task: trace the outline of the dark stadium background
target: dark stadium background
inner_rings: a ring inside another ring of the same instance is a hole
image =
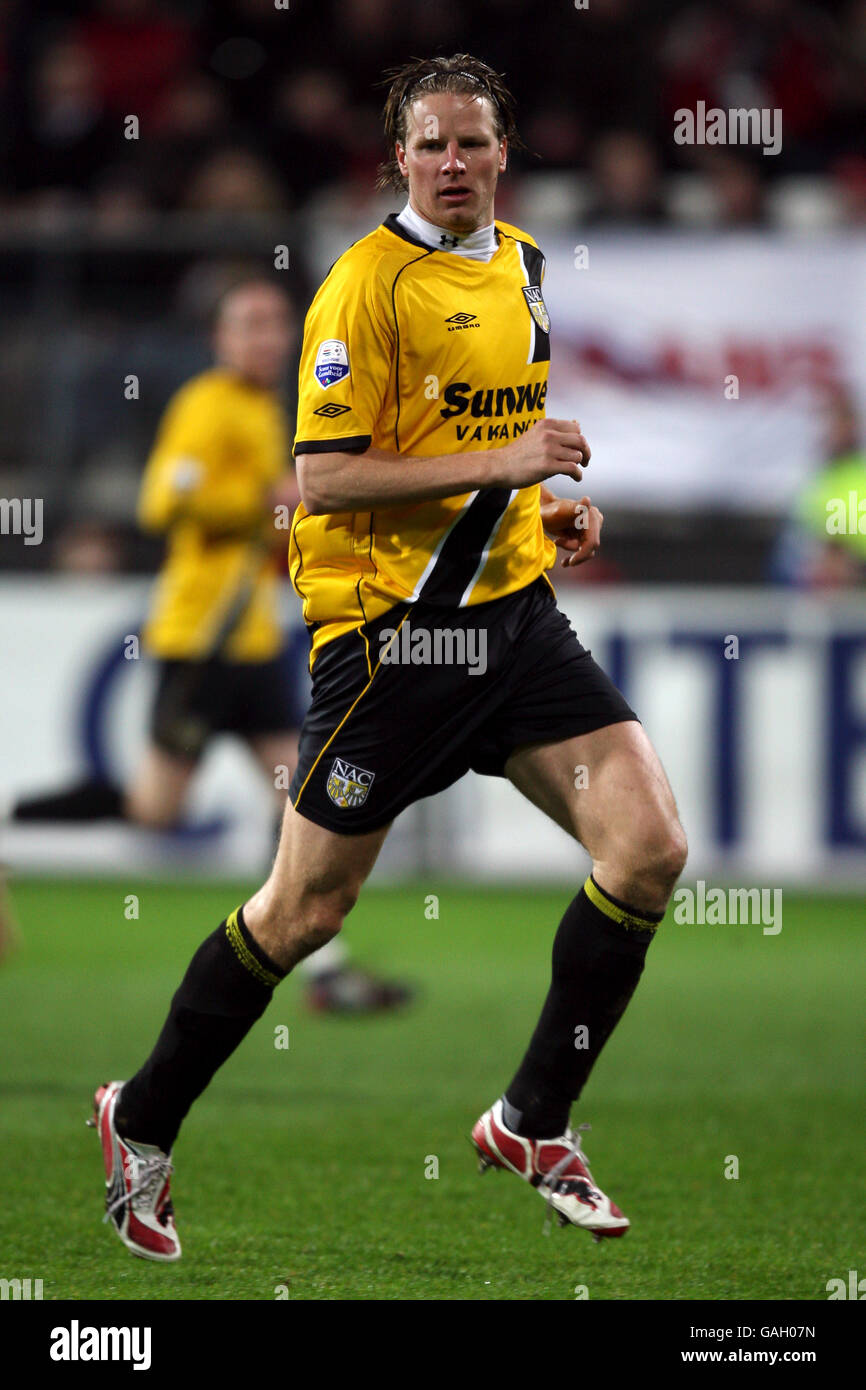
[[[6,2],[0,17],[3,129],[0,169],[0,289],[2,296],[0,483],[7,497],[38,486],[46,501],[47,544],[32,548],[3,544],[0,565],[10,567],[97,563],[119,570],[149,568],[155,558],[133,529],[131,509],[142,460],[167,394],[204,360],[199,322],[215,280],[230,262],[258,256],[271,260],[275,242],[289,244],[293,270],[285,278],[301,312],[322,272],[307,246],[322,215],[364,224],[381,146],[381,72],[412,53],[474,51],[506,73],[518,101],[527,152],[515,156],[497,207],[506,218],[532,179],[546,179],[548,215],[533,218],[536,239],[574,224],[567,214],[569,185],[580,184],[588,202],[582,228],[623,229],[757,228],[772,236],[784,220],[786,194],[816,177],[831,225],[862,228],[866,205],[864,5],[757,0],[705,5],[639,0],[594,0],[584,12],[565,0],[539,6],[526,0],[431,4],[424,0],[293,0],[288,11],[267,0],[207,4],[112,0],[80,4],[47,2],[37,7]],[[616,575],[637,579],[760,582],[767,574],[779,515],[750,515],[724,536],[705,514],[657,519],[650,545],[637,498],[606,535],[606,557]],[[706,92],[738,94],[759,90],[785,109],[784,150],[772,160],[747,150],[685,151],[671,140],[672,112]],[[138,409],[130,411],[112,385],[117,363],[144,380]],[[677,179],[697,173],[698,192],[685,211],[676,201]],[[123,117],[138,115],[140,139],[125,140]],[[550,191],[552,177],[563,185],[559,200]]]

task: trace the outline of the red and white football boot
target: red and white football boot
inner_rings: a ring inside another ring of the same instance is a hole
[[[629,1221],[618,1208],[595,1184],[580,1144],[579,1134],[570,1128],[560,1137],[549,1139],[532,1139],[515,1134],[504,1124],[501,1098],[475,1123],[471,1138],[479,1157],[479,1171],[483,1174],[490,1168],[506,1169],[524,1178],[547,1199],[549,1208],[557,1211],[560,1226],[574,1225],[591,1231],[596,1241],[604,1237],[620,1237],[629,1229]],[[589,1125],[579,1125],[578,1129],[588,1129]]]
[[[167,1262],[181,1258],[181,1246],[175,1228],[170,1192],[170,1177],[172,1166],[169,1156],[156,1147],[122,1138],[117,1132],[114,1121],[115,1106],[124,1082],[114,1081],[100,1087],[94,1097],[94,1117],[86,1123],[98,1129],[103,1152],[106,1180],[106,1213],[104,1220],[111,1223],[122,1241],[133,1254],[148,1259]]]

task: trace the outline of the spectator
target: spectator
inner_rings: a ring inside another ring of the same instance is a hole
[[[181,205],[189,210],[243,216],[271,213],[285,209],[288,199],[276,171],[254,152],[240,147],[228,146],[218,151],[194,171],[181,199]]]
[[[122,143],[122,125],[108,118],[99,89],[94,62],[86,46],[74,39],[63,38],[47,44],[37,60],[23,107],[14,116],[9,145],[7,175],[13,191],[38,201],[42,194],[61,190],[79,200],[86,197],[106,163],[119,154]]]
[[[349,108],[345,86],[338,73],[320,68],[310,68],[286,76],[276,91],[271,124],[271,148],[288,186],[298,201],[324,186],[345,176],[351,147],[350,136],[353,125],[353,114]],[[378,155],[380,138],[377,126],[375,155]]]
[[[714,222],[722,228],[739,228],[759,226],[766,220],[765,187],[754,157],[740,148],[715,149],[713,155],[706,162],[710,188],[715,210]]]
[[[93,8],[95,12],[82,20],[77,33],[91,56],[101,98],[110,114],[118,116],[137,114],[141,122],[146,120],[166,88],[190,63],[192,52],[191,34],[187,22],[146,0],[100,0]]]
[[[585,220],[589,224],[604,224],[622,226],[658,222],[662,216],[656,154],[649,140],[638,131],[620,130],[609,133],[598,141],[592,156],[594,191],[593,201]]]
[[[771,562],[771,578],[779,582],[821,590],[855,587],[866,583],[866,452],[862,447],[858,416],[852,396],[844,389],[829,396],[825,409],[825,463],[808,483],[797,500],[793,515],[782,532]]]
[[[784,143],[773,170],[818,167],[838,92],[842,69],[839,32],[833,18],[813,5],[787,0],[715,0],[684,9],[671,24],[662,47],[662,104],[669,130],[673,125],[675,111],[682,108],[694,110],[698,101],[705,101],[707,108],[755,108],[781,109],[784,114]],[[680,153],[687,158],[687,147],[680,147]]]

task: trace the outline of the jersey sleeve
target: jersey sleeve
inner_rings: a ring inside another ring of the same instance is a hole
[[[293,454],[365,450],[370,444],[385,402],[393,368],[396,336],[385,289],[374,265],[354,264],[349,257],[346,264],[339,260],[318,291],[306,319],[299,371],[297,426]]]
[[[263,502],[261,480],[231,466],[227,445],[230,424],[219,391],[180,391],[166,410],[144,472],[137,507],[138,522],[145,531],[166,531],[176,522],[190,520],[214,534],[241,534],[254,530],[261,521]]]

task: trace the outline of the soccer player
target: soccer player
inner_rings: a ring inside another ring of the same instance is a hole
[[[169,1193],[172,1148],[185,1114],[266,1008],[278,983],[309,953],[338,934],[400,810],[474,770],[507,779],[590,852],[592,869],[555,931],[551,985],[525,1056],[504,1092],[477,1121],[472,1134],[482,1165],[503,1167],[536,1187],[562,1219],[602,1237],[622,1235],[629,1221],[591,1178],[569,1111],[637,986],[645,956],[685,860],[685,841],[666,776],[636,716],[560,614],[546,572],[556,556],[542,517],[541,486],[559,473],[579,481],[591,451],[576,422],[544,418],[551,327],[543,297],[544,256],[529,235],[494,218],[494,194],[516,136],[513,100],[496,71],[467,54],[410,63],[393,74],[384,114],[389,156],[384,175],[409,192],[407,205],[343,254],[318,290],[305,322],[295,451],[301,495],[291,534],[291,572],[312,633],[313,692],[273,870],[264,886],[204,940],[183,978],[153,1051],[131,1080],[100,1086],[94,1100],[107,1177],[107,1207],[120,1239],[137,1255],[171,1261],[181,1254]]]
[[[167,538],[166,552],[142,636],[143,650],[160,664],[147,748],[126,788],[94,778],[63,792],[19,801],[12,812],[17,821],[81,821],[117,817],[151,828],[169,828],[177,823],[205,748],[217,732],[230,732],[245,739],[272,786],[277,764],[295,764],[298,725],[278,660],[282,642],[276,605],[278,532],[274,525],[276,505],[295,506],[295,478],[286,471],[288,436],[286,416],[276,390],[285,371],[294,339],[292,307],[283,289],[259,276],[238,281],[222,295],[214,315],[215,366],[189,380],[168,403],[143,475],[137,518],[144,529]]]
[[[12,818],[30,822],[79,822],[118,817],[145,828],[166,829],[178,824],[204,753],[216,735],[228,732],[246,743],[274,792],[276,814],[282,815],[286,793],[276,785],[276,768],[295,769],[298,728],[303,718],[280,666],[282,639],[277,605],[278,551],[284,554],[285,531],[274,526],[277,506],[293,511],[299,494],[289,461],[288,421],[278,391],[297,338],[292,304],[282,287],[255,273],[236,280],[221,296],[213,316],[214,366],[185,383],[168,404],[144,473],[137,511],[143,528],[167,538],[167,550],[142,638],[144,651],[158,662],[159,674],[148,745],[126,789],[95,777],[57,793],[19,801]],[[315,954],[305,965],[307,1001],[321,1011],[365,1013],[406,1003],[412,991],[353,965],[340,941]]]

